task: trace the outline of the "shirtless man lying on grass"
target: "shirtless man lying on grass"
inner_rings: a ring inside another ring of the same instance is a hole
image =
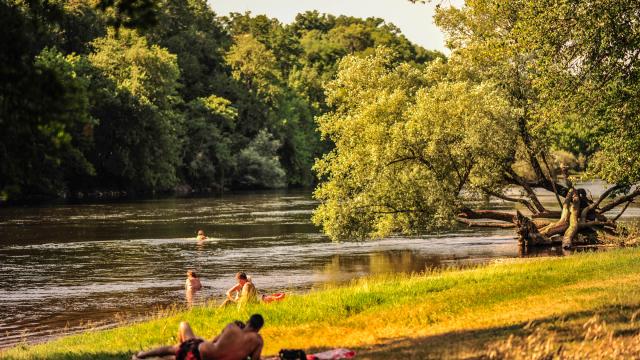
[[[176,360],[243,360],[250,356],[252,360],[259,360],[264,342],[258,332],[264,324],[263,316],[254,313],[250,318],[246,326],[240,322],[229,323],[216,338],[208,342],[199,337],[196,337],[188,323],[182,322],[179,327],[178,337],[179,345],[161,347],[145,352],[140,352],[132,357],[133,360],[151,357],[160,357],[170,355],[174,355]]]

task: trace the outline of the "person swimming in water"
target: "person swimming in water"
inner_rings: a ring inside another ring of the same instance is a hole
[[[236,279],[238,283],[229,289],[226,293],[226,298],[224,302],[219,307],[224,307],[231,304],[236,304],[240,307],[245,305],[247,303],[252,303],[257,302],[257,292],[255,286],[249,277],[243,272],[238,272],[236,275]],[[235,296],[232,295],[235,293]]]
[[[198,230],[196,239],[199,241],[206,240],[207,238],[203,230]]]
[[[132,356],[133,360],[151,357],[158,357],[172,355],[178,360],[244,360],[250,357],[253,360],[259,360],[263,345],[263,340],[259,333],[264,323],[263,317],[259,314],[253,314],[245,325],[239,321],[235,321],[227,325],[218,336],[209,342],[195,335],[187,322],[180,323],[178,337],[179,344],[171,346],[165,346],[147,351],[142,351]]]

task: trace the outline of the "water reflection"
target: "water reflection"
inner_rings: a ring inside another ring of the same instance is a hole
[[[421,254],[415,251],[409,250],[389,250],[391,251],[377,252],[361,255],[343,255],[337,254],[332,256],[329,262],[323,267],[322,271],[328,281],[337,282],[342,281],[346,278],[349,279],[355,275],[368,274],[401,273],[415,273],[422,272],[429,268],[441,267],[442,263],[442,256],[430,254]]]

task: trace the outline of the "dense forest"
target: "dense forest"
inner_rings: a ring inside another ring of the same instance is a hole
[[[307,12],[298,15],[292,24],[283,24],[266,16],[234,13],[227,17],[217,16],[204,0],[169,0],[122,3],[126,4],[150,3],[149,8],[115,9],[109,1],[81,0],[1,0],[0,5],[1,50],[0,65],[0,202],[87,196],[107,192],[115,196],[181,192],[211,192],[234,189],[314,185],[313,161],[332,148],[332,142],[320,138],[314,118],[328,111],[323,85],[336,76],[339,62],[345,55],[369,56],[381,45],[392,50],[394,63],[409,63],[418,68],[444,55],[410,43],[395,26],[377,18],[364,19]]]

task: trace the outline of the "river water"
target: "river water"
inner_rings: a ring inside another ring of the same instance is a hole
[[[310,217],[316,204],[308,190],[235,194],[212,198],[178,198],[129,202],[0,208],[0,348],[23,342],[33,342],[90,327],[108,326],[119,321],[147,316],[157,310],[171,305],[186,306],[184,286],[186,269],[196,270],[205,288],[194,299],[196,304],[220,299],[226,290],[234,284],[234,274],[239,271],[248,272],[261,292],[298,292],[329,283],[339,283],[370,274],[394,272],[419,272],[429,268],[466,265],[487,262],[493,259],[519,256],[519,249],[512,230],[459,228],[449,233],[411,237],[392,237],[376,241],[333,243],[311,224]],[[640,218],[640,208],[631,208],[625,215],[627,220]],[[210,238],[205,241],[195,241],[196,229],[203,229]],[[510,204],[497,203],[497,207],[511,208]],[[544,200],[548,203],[554,201],[548,195]]]

